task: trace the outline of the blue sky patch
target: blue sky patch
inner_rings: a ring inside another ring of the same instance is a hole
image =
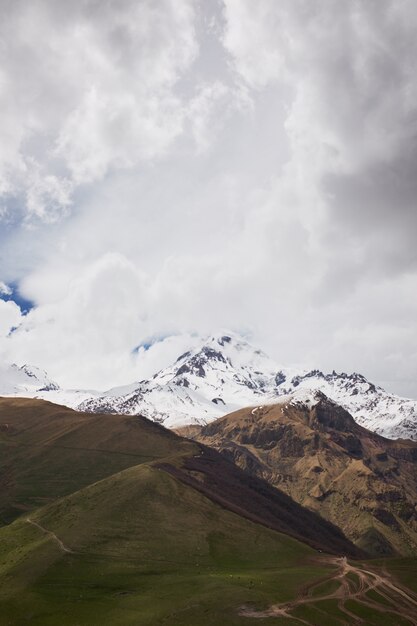
[[[7,301],[14,301],[20,308],[23,314],[27,314],[35,306],[34,302],[22,296],[19,291],[18,285],[16,282],[12,282],[7,285],[10,288],[11,292],[10,294],[0,293],[0,299]]]

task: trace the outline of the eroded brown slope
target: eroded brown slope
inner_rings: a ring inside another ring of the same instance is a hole
[[[218,420],[200,429],[188,430],[187,434],[215,448],[246,470],[284,491],[299,503],[318,513],[338,526],[356,544],[375,554],[389,554],[395,552],[406,554],[417,554],[417,444],[413,442],[388,440],[357,425],[348,413],[322,395],[312,409],[302,404],[283,403],[270,406],[243,409]]]

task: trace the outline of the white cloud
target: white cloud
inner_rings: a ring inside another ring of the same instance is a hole
[[[286,71],[288,36],[283,19],[289,8],[283,3],[278,4],[272,0],[268,1],[253,2],[236,0],[225,0],[224,7],[226,26],[223,41],[225,46],[231,54],[235,67],[251,87],[258,88],[265,87],[269,82],[283,78]]]
[[[299,0],[225,0],[222,13],[215,4],[130,2],[115,3],[77,2],[66,5],[43,1],[13,4],[6,37],[12,53],[2,72],[8,95],[0,158],[4,194],[24,190],[27,211],[50,223],[31,231],[5,232],[2,244],[3,279],[14,280],[13,268],[18,266],[22,293],[38,305],[25,318],[19,330],[1,343],[12,359],[41,365],[64,385],[111,386],[147,374],[183,348],[189,337],[166,340],[138,353],[131,351],[148,337],[228,327],[253,331],[253,340],[283,363],[298,362],[330,369],[358,370],[403,392],[416,394],[417,346],[415,334],[417,274],[415,198],[417,194],[415,127],[417,116],[414,74],[417,10],[414,1],[343,2]],[[22,208],[16,199],[7,208],[9,214]]]
[[[277,3],[273,0],[262,0],[255,4],[248,0],[225,0],[226,28],[223,42],[233,58],[236,69],[251,86],[258,87],[281,81],[287,84],[292,95],[289,113],[286,123],[297,159],[309,158],[313,168],[322,150],[328,168],[343,168],[360,172],[369,162],[391,160],[410,138],[410,125],[416,106],[416,86],[414,78],[414,62],[417,46],[414,34],[417,17],[417,6],[411,1],[374,3],[361,0],[353,3],[338,3],[322,0],[313,4],[305,0],[287,0]]]
[[[30,311],[21,325],[3,345],[9,360],[29,361],[45,368],[54,362],[54,372],[58,379],[64,378],[70,385],[78,384],[81,379],[86,386],[93,386],[104,380],[110,385],[115,381],[120,385],[132,369],[133,360],[131,353],[142,333],[147,314],[143,293],[143,277],[132,264],[120,255],[108,254],[84,269],[83,273],[70,281],[66,296],[57,302],[44,305]]]
[[[27,214],[26,219],[28,222],[34,217],[42,220],[46,222],[54,222],[67,214],[72,203],[71,196],[73,188],[73,184],[68,178],[60,177],[42,172],[40,167],[36,162],[30,161],[27,176],[26,203]]]
[[[5,283],[1,281],[0,282],[0,295],[4,295],[8,296],[12,294],[12,289]]]
[[[135,363],[135,372],[136,380],[141,380],[150,378],[156,372],[165,367],[169,366],[181,355],[192,347],[198,344],[199,338],[188,333],[159,338],[154,338],[154,341],[150,347],[140,347],[138,351]]]
[[[22,315],[19,306],[12,301],[5,301],[0,299],[0,339],[6,337],[10,333],[11,329],[17,327],[22,320]]]
[[[182,103],[173,92],[175,84],[194,59],[197,51],[193,22],[194,12],[192,3],[187,0],[164,0],[156,5],[149,0],[110,2],[104,6],[95,0],[77,0],[65,6],[45,0],[36,0],[30,4],[20,1],[14,2],[8,9],[8,17],[0,25],[2,68],[0,79],[0,107],[2,114],[0,150],[0,193],[25,198],[29,216],[52,222],[68,212],[74,186],[100,179],[112,168],[130,168],[142,160],[162,156],[181,131],[184,113]]]
[[[227,109],[231,107],[231,92],[220,80],[212,83],[201,85],[196,95],[189,104],[188,113],[192,128],[192,132],[199,152],[208,149],[213,143],[213,138],[219,131],[224,122],[224,117]]]

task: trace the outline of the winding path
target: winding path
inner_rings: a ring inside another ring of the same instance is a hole
[[[40,525],[39,523],[27,517],[26,522],[34,526],[50,537],[50,538],[56,542],[61,550],[66,553],[73,553],[73,551],[66,546],[65,545],[57,536],[56,534]]]

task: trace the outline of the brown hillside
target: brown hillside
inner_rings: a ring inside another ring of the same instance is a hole
[[[388,440],[357,425],[349,413],[320,394],[316,406],[309,408],[304,404],[283,403],[270,406],[243,409],[226,416],[204,427],[187,430],[187,435],[215,448],[253,475],[264,479],[285,492],[302,505],[316,512],[336,525],[355,543],[374,554],[417,554],[417,443],[409,441],[396,441]]]

